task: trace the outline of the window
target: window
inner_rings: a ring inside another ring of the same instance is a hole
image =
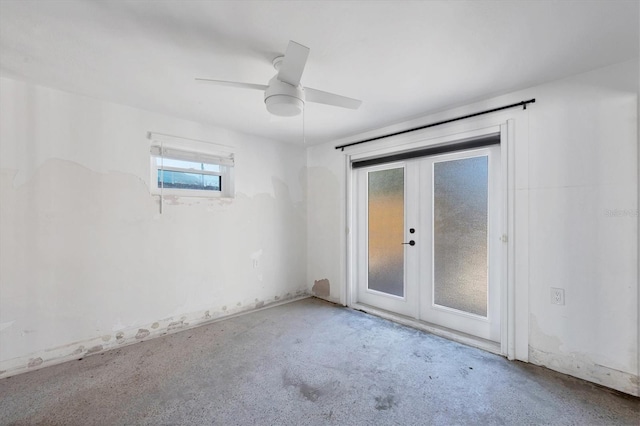
[[[233,197],[233,154],[222,156],[209,153],[165,147],[161,145],[153,144],[150,151],[151,161],[151,194],[210,197]]]
[[[213,191],[221,192],[221,180],[220,165],[201,162],[178,160],[169,158],[155,157],[156,163],[155,167],[157,179],[156,183],[158,187],[196,190]]]

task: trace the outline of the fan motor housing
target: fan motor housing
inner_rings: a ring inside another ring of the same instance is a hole
[[[265,92],[264,100],[268,111],[275,115],[287,117],[294,116],[300,114],[304,108],[304,91],[301,85],[295,86],[282,82],[275,76],[270,81],[268,87]]]

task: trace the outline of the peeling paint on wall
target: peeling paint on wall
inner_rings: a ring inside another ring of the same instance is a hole
[[[137,339],[142,339],[146,337],[150,334],[149,330],[145,329],[139,329],[138,332],[135,337]]]
[[[122,331],[118,331],[115,335],[115,339],[104,340],[108,335],[87,340],[81,344],[75,343],[45,350],[23,358],[18,358],[0,362],[0,378],[21,373],[30,369],[34,369],[67,361],[81,359],[85,356],[92,355],[106,351],[122,345],[133,344],[147,338],[153,338],[222,320],[229,316],[248,313],[256,309],[263,308],[289,301],[298,300],[300,296],[294,297],[289,293],[282,296],[275,296],[265,301],[258,300],[255,304],[246,305],[242,307],[240,301],[233,309],[221,310],[212,314],[210,310],[195,312],[189,315],[182,316],[181,321],[173,321],[166,319],[155,322],[142,328],[132,328]],[[152,324],[158,324],[157,328],[153,330]],[[302,297],[308,297],[308,293],[303,293]]]
[[[305,291],[294,286],[304,276],[296,265],[303,265],[304,252],[294,247],[298,232],[284,232],[284,241],[276,246],[294,248],[271,250],[270,265],[260,265],[260,275],[249,268],[233,269],[233,280],[246,286],[222,285],[216,273],[233,267],[225,260],[211,261],[211,259],[242,259],[242,253],[251,242],[225,245],[208,251],[196,249],[189,261],[204,267],[197,269],[189,287],[180,286],[171,291],[157,291],[150,295],[138,287],[133,288],[118,284],[132,279],[149,280],[161,288],[173,287],[173,267],[149,270],[140,265],[132,265],[133,259],[156,259],[169,265],[177,252],[191,251],[194,241],[209,247],[212,236],[221,241],[236,240],[237,228],[245,228],[246,233],[268,241],[279,240],[285,224],[294,228],[304,224],[288,196],[287,184],[276,182],[280,199],[264,194],[250,198],[238,193],[233,205],[234,212],[220,212],[216,222],[227,223],[223,227],[211,225],[211,216],[203,216],[203,205],[181,211],[168,209],[164,217],[156,221],[148,191],[139,177],[115,172],[97,173],[71,161],[50,158],[22,185],[15,188],[2,187],[0,206],[15,206],[3,215],[2,230],[7,230],[7,242],[30,229],[52,229],[42,237],[27,239],[24,247],[15,247],[15,253],[39,253],[29,258],[36,264],[47,264],[48,270],[33,268],[19,260],[3,271],[3,283],[25,281],[28,291],[37,291],[37,283],[56,275],[61,278],[38,290],[42,300],[55,300],[71,286],[78,286],[71,309],[63,318],[66,322],[62,326],[73,331],[69,344],[91,333],[93,327],[77,319],[84,315],[85,303],[98,288],[98,281],[114,283],[115,287],[107,296],[118,300],[120,310],[114,319],[106,306],[112,306],[112,299],[105,300],[105,304],[97,309],[103,323],[111,324],[108,328],[99,328],[96,337],[105,343],[111,339],[120,344],[137,335],[138,340],[148,337],[134,330],[126,336],[121,332],[137,326],[151,333],[168,327],[168,320],[140,324],[139,318],[160,318],[159,312],[199,312],[206,320],[218,318],[221,313],[235,312],[247,302],[247,308],[255,308],[255,304],[239,299],[242,294],[259,296],[263,307],[285,294],[303,295]],[[35,314],[28,315],[29,307],[40,299],[26,298],[11,301],[12,308],[24,314],[24,318],[2,323],[1,362],[12,364],[14,359],[35,353],[42,348],[35,345],[35,339],[15,340],[35,331],[44,336],[37,344],[49,348],[57,348],[56,330],[52,329],[51,310],[35,309]],[[172,235],[187,235],[183,242],[177,241],[170,250],[155,251],[162,243],[168,228]],[[89,280],[81,285],[75,281],[77,274],[68,276],[70,258],[75,259],[73,268],[82,272],[81,276],[100,276],[99,280]],[[39,209],[29,208],[31,199],[47,192],[56,201],[44,205]],[[206,315],[201,304],[220,300],[228,308],[219,313],[220,305],[215,305]],[[246,224],[245,210],[253,215],[259,210],[261,220]],[[255,283],[257,278],[266,284],[248,291],[247,285]],[[253,258],[263,260],[264,249],[253,252]],[[25,330],[14,330],[16,324],[23,321]],[[264,225],[275,221],[279,226],[264,229]],[[151,297],[152,303],[139,303],[143,297]],[[203,224],[192,234],[194,221]],[[30,246],[36,239],[41,250]],[[62,234],[65,241],[63,247],[59,244]],[[55,193],[51,193],[51,185],[55,186]],[[18,259],[27,258],[13,253]]]
[[[176,321],[172,322],[168,325],[167,330],[169,331],[180,328],[185,327],[184,320],[180,320],[182,321]]]
[[[87,355],[99,352],[103,350],[103,345],[97,345],[88,349],[86,353]]]
[[[27,365],[28,369],[29,368],[37,367],[43,364],[43,359],[40,357],[36,357],[38,358],[34,358],[30,359]]]
[[[3,270],[0,279],[1,292],[16,297],[0,298],[2,330],[0,334],[0,369],[11,374],[26,368],[29,359],[42,358],[45,366],[85,354],[86,349],[102,345],[105,350],[161,335],[172,322],[183,321],[180,329],[255,308],[254,297],[267,306],[286,293],[306,295],[306,188],[297,178],[306,166],[306,148],[231,132],[227,130],[87,98],[10,79],[0,78],[2,106],[20,105],[16,116],[0,115],[0,241]],[[157,130],[202,140],[227,139],[237,154],[238,164],[235,180],[236,198],[223,200],[194,197],[168,197],[163,216],[158,214],[156,197],[149,194],[149,149],[144,137],[149,130]],[[251,269],[251,253],[259,262],[259,269]],[[37,334],[20,335],[23,330],[37,330]],[[83,353],[71,355],[81,344]],[[82,111],[83,120],[78,120],[78,111]]]
[[[315,296],[322,297],[329,297],[330,295],[330,284],[329,280],[325,278],[326,279],[315,280],[312,288],[312,292]]]
[[[309,157],[307,172],[308,192],[314,196],[308,196],[307,213],[308,226],[307,257],[307,277],[311,292],[319,297],[334,301],[329,292],[317,287],[317,277],[322,277],[329,281],[333,280],[335,297],[339,292],[339,285],[336,277],[343,276],[342,239],[344,232],[343,222],[344,209],[342,205],[344,182],[344,165],[341,160],[338,167],[325,167],[335,161],[335,155],[333,145],[317,145],[309,148]],[[321,283],[320,288],[328,284]]]
[[[19,357],[25,366],[28,358],[39,351],[74,344],[65,350],[65,357],[90,335],[98,339],[109,334],[113,343],[129,342],[141,327],[153,334],[168,327],[167,316],[196,312],[206,319],[218,319],[220,306],[227,305],[229,313],[237,302],[253,309],[253,296],[268,304],[273,297],[297,290],[305,277],[305,246],[300,236],[306,234],[302,188],[295,177],[305,164],[304,147],[292,148],[238,137],[236,149],[246,171],[236,178],[236,198],[231,200],[179,197],[159,217],[155,198],[149,194],[149,150],[144,143],[133,146],[129,142],[146,133],[146,127],[160,122],[164,127],[175,125],[172,119],[135,120],[120,127],[113,118],[122,116],[121,107],[97,105],[91,123],[104,126],[103,138],[74,120],[75,96],[55,92],[50,96],[68,98],[71,109],[64,112],[40,108],[37,127],[49,128],[48,123],[62,123],[61,128],[74,127],[74,135],[47,132],[47,136],[28,141],[33,148],[27,151],[18,148],[27,127],[0,117],[1,147],[3,151],[0,186],[0,231],[3,236],[0,249],[3,265],[1,290],[18,297],[0,300],[2,331],[0,335],[0,363],[10,365]],[[50,91],[36,88],[34,94],[22,84],[8,81],[9,92],[2,90],[2,105],[15,101],[38,102],[38,93]],[[207,128],[176,125],[175,130],[207,132]],[[248,264],[251,253],[261,266],[254,271]],[[37,329],[38,339],[26,333]],[[91,309],[97,294],[102,299]],[[19,172],[25,179],[13,182]],[[96,322],[84,321],[90,313]],[[122,150],[130,155],[114,155]],[[115,334],[127,330],[119,339]],[[268,264],[262,262],[269,253]]]
[[[638,397],[638,376],[596,363],[590,356],[573,351],[564,351],[562,342],[558,337],[547,335],[541,330],[535,315],[530,314],[530,333],[529,362],[566,374],[606,386]]]

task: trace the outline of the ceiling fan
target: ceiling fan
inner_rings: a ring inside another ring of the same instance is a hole
[[[300,81],[309,53],[309,48],[290,40],[284,56],[278,56],[273,61],[273,66],[278,72],[266,85],[218,80],[200,78],[196,78],[196,81],[240,88],[260,90],[264,90],[264,101],[269,112],[275,115],[287,117],[298,115],[303,109],[306,101],[352,109],[356,109],[361,105],[362,101],[323,91],[301,86]]]

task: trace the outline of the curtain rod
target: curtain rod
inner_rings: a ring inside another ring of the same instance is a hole
[[[344,148],[352,146],[398,135],[424,129],[461,120],[495,112],[507,109],[522,106],[524,110],[527,108],[527,104],[536,102],[535,98],[532,99],[496,108],[475,113],[450,119],[433,123],[426,125],[397,132],[364,140],[350,143],[334,147],[336,149],[340,149],[344,152]]]

